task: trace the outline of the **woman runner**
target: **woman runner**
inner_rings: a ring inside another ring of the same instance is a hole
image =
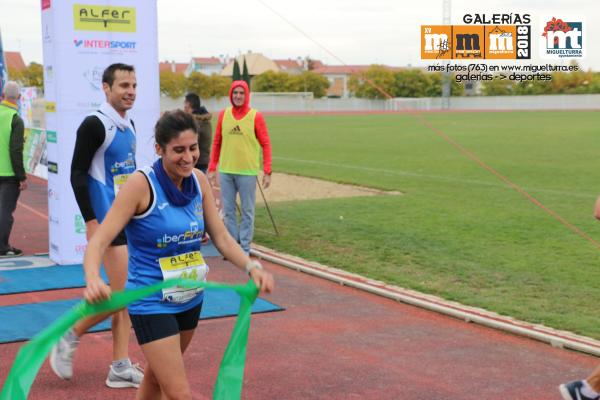
[[[84,259],[86,282],[84,298],[92,304],[110,297],[111,290],[100,277],[99,271],[103,253],[117,234],[124,228],[128,238],[129,258],[127,290],[156,283],[168,278],[183,277],[205,281],[208,269],[201,254],[201,238],[206,228],[218,250],[233,264],[247,271],[261,292],[270,293],[274,286],[273,277],[256,261],[251,260],[229,234],[219,217],[208,181],[204,174],[194,168],[199,156],[197,132],[193,118],[182,111],[166,112],[158,121],[155,127],[156,152],[160,157],[154,164],[132,174],[121,189],[105,219],[89,242]],[[148,363],[136,399],[180,399],[192,399],[184,367],[182,355],[192,339],[198,321],[203,299],[203,290],[176,287],[163,290],[130,305],[128,309],[137,338]]]

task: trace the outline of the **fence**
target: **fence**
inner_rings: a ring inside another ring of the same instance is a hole
[[[443,98],[398,98],[387,100],[375,100],[356,98],[330,98],[314,99],[297,94],[265,94],[253,93],[250,104],[263,112],[272,113],[305,113],[338,112],[388,112],[416,110],[423,111],[443,110]],[[451,97],[449,103],[449,110],[579,110],[585,109],[592,110],[600,110],[600,94],[588,94],[584,95],[552,95],[530,96],[491,96]],[[214,112],[230,106],[228,97],[202,100],[202,104],[210,111]],[[161,97],[161,111],[183,108],[183,98],[173,99],[166,97]]]

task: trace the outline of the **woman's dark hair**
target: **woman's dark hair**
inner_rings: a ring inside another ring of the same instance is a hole
[[[198,95],[190,92],[191,93],[187,93],[185,97],[185,101],[189,103],[191,107],[194,114],[196,114],[200,113],[200,109],[201,103],[200,99]]]
[[[155,142],[163,149],[165,149],[168,143],[173,139],[179,136],[184,131],[189,129],[197,134],[197,129],[196,124],[192,116],[181,110],[176,110],[174,111],[166,112],[160,117],[155,126]]]

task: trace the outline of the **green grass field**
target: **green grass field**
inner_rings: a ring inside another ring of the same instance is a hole
[[[272,204],[272,209],[282,235],[275,238],[264,208],[257,209],[255,241],[269,247],[394,284],[480,307],[525,320],[600,338],[600,249],[574,233],[491,174],[456,150],[412,115],[352,115],[348,116],[271,116],[267,118],[274,151],[273,168],[277,171],[401,192],[403,196],[386,196],[292,202]],[[557,112],[441,113],[424,114],[425,119],[524,189],[541,202],[596,239],[600,241],[600,224],[593,219],[593,206],[600,189],[600,114],[596,112]]]

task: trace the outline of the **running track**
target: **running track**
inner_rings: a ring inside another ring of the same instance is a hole
[[[555,387],[563,381],[585,376],[600,361],[593,357],[552,347],[542,343],[500,332],[402,304],[274,265],[265,263],[276,279],[277,291],[266,299],[285,307],[286,311],[253,316],[249,342],[243,397],[249,399],[446,399],[450,400],[489,399],[560,399]],[[110,333],[104,332],[85,336],[76,355],[74,379],[70,382],[61,381],[53,375],[46,363],[42,368],[31,392],[30,399],[134,399],[135,391],[131,389],[107,389],[104,384],[111,355]],[[233,317],[201,322],[185,359],[188,373],[195,399],[210,399],[218,365],[234,322]],[[31,177],[30,188],[21,196],[11,243],[29,254],[47,251],[46,186],[44,181]],[[6,305],[75,297],[82,290],[73,289],[26,294],[0,296],[0,306]],[[209,258],[211,281],[243,282],[245,275],[220,258]],[[21,343],[0,344],[0,383],[4,380]],[[132,332],[130,350],[132,358],[143,363],[143,357]]]

